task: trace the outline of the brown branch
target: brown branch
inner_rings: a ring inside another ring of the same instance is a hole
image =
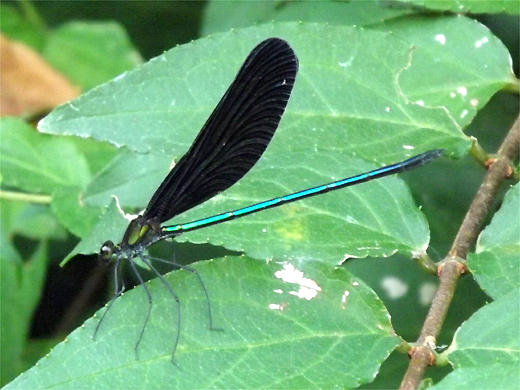
[[[458,278],[465,270],[464,260],[476,241],[483,221],[488,213],[502,183],[511,173],[511,163],[519,153],[520,135],[520,118],[517,119],[506,137],[499,150],[497,159],[492,163],[480,188],[475,197],[466,215],[447,257],[438,267],[438,272],[440,279],[440,284],[424,323],[421,333],[415,347],[410,351],[411,361],[401,384],[401,389],[417,389],[424,375],[425,369],[435,361],[434,349],[437,337],[443,324],[456,287]]]
[[[476,195],[465,218],[450,250],[449,256],[454,257],[466,258],[467,254],[477,238],[481,225],[488,212],[501,184],[511,172],[510,164],[518,154],[518,147],[520,139],[520,120],[518,117],[515,123],[506,137],[498,152],[498,157],[490,167],[482,185]]]

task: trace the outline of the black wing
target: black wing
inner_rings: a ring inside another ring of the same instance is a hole
[[[154,219],[161,223],[209,199],[230,187],[244,176],[255,164],[264,152],[279,124],[292,90],[298,68],[298,59],[287,42],[278,38],[269,38],[254,48],[242,66],[233,82],[205,124],[190,148],[166,177],[154,194],[143,215],[147,219]]]

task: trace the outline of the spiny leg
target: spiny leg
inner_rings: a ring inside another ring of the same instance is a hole
[[[124,282],[121,276],[121,288],[119,288],[119,284],[121,267],[122,262],[121,257],[117,257],[114,269],[114,293],[108,304],[106,309],[103,313],[95,329],[92,338],[94,341],[100,326],[115,300],[124,292],[125,288]]]
[[[186,270],[196,275],[198,279],[200,284],[202,287],[206,298],[208,310],[209,320],[209,329],[213,331],[224,331],[220,328],[214,328],[213,325],[211,306],[208,292],[199,273],[194,269],[188,266],[182,265],[175,262],[166,260],[159,258],[154,258],[150,257],[151,260],[162,262],[178,268]]]
[[[165,286],[176,301],[178,321],[177,326],[177,333],[172,354],[171,361],[174,365],[178,366],[174,360],[174,356],[179,342],[180,337],[181,323],[181,318],[180,301],[177,295],[166,280],[156,269],[151,263],[146,256],[140,256],[141,260],[153,271]],[[161,259],[157,259],[153,258],[155,260],[160,260],[169,263],[166,261]]]
[[[144,323],[142,328],[137,342],[135,348],[136,360],[138,360],[138,347],[140,343],[146,327],[151,312],[152,304],[152,297],[142,277],[138,271],[134,262],[131,258],[130,260],[130,264],[134,272],[138,278],[140,283],[142,286],[147,296],[148,300],[148,308]]]

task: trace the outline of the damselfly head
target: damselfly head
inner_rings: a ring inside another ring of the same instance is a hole
[[[98,255],[99,259],[105,262],[109,262],[111,259],[114,253],[115,246],[113,242],[111,241],[106,241],[101,247]]]

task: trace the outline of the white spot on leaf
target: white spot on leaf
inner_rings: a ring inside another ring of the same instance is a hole
[[[459,87],[457,90],[458,93],[462,96],[466,96],[467,94],[467,89],[464,87]]]
[[[484,44],[488,42],[488,38],[486,37],[483,38],[483,39],[476,41],[475,45],[477,49],[478,48],[479,48]]]
[[[293,265],[287,264],[282,267],[285,269],[275,272],[274,276],[277,278],[282,280],[287,283],[291,283],[299,285],[299,290],[289,292],[289,294],[293,295],[309,300],[315,297],[321,289],[317,283],[313,280],[308,278],[305,278],[303,272],[296,270]]]
[[[439,34],[435,36],[435,40],[442,44],[443,45],[444,45],[446,41],[446,37],[442,34]]]

